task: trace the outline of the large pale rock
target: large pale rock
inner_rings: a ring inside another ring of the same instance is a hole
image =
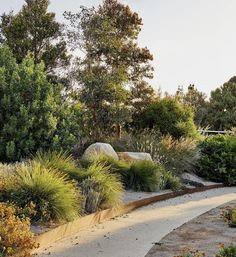
[[[118,160],[119,159],[117,154],[111,145],[106,143],[100,143],[98,142],[91,145],[86,149],[84,153],[83,158],[88,159],[90,160],[95,159],[100,156],[106,156],[114,158],[116,160]]]
[[[152,161],[152,158],[150,154],[149,153],[137,152],[118,152],[119,159],[124,161],[130,163],[141,160]]]

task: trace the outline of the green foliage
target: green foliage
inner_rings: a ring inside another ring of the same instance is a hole
[[[142,22],[137,13],[131,11],[130,8],[115,0],[105,0],[102,4],[97,7],[88,8],[82,7],[81,12],[75,14],[69,13],[65,13],[65,18],[69,21],[71,26],[68,35],[74,49],[81,48],[85,54],[84,58],[78,61],[78,68],[76,78],[82,89],[75,93],[86,107],[88,111],[88,129],[93,138],[98,140],[107,135],[111,134],[114,129],[118,138],[121,134],[121,129],[130,119],[130,109],[127,104],[130,93],[126,84],[136,87],[145,77],[152,78],[152,68],[149,63],[153,58],[148,49],[138,47],[138,36],[141,30]]]
[[[216,256],[217,257],[235,257],[236,255],[236,245],[230,244],[232,245],[227,246],[223,246],[222,248]]]
[[[38,153],[35,160],[43,165],[48,168],[52,168],[57,171],[68,175],[72,179],[76,181],[81,189],[84,198],[85,204],[84,202],[85,211],[88,212],[96,211],[99,209],[103,209],[113,207],[118,205],[121,201],[121,195],[123,191],[123,187],[119,176],[115,174],[111,173],[109,167],[102,164],[97,161],[95,163],[87,162],[83,167],[79,167],[76,162],[71,156],[65,153],[61,152],[58,153],[54,152],[48,152],[46,153]]]
[[[211,95],[207,109],[208,110],[205,119],[205,126],[209,126],[211,129],[216,130],[228,130],[236,126],[236,77],[232,77],[229,81],[219,88],[211,92]]]
[[[224,212],[224,217],[227,221],[230,227],[236,227],[236,207],[229,209],[225,211]]]
[[[8,46],[11,50],[18,63],[22,62],[29,52],[33,53],[34,61],[39,64],[42,60],[45,64],[45,68],[49,74],[53,72],[55,68],[64,67],[68,65],[70,57],[67,53],[66,43],[62,38],[62,25],[55,20],[55,13],[48,12],[49,0],[26,0],[24,5],[20,11],[14,15],[12,11],[8,14],[4,13],[1,17],[0,28],[0,37],[2,42]]]
[[[31,204],[35,205],[35,212],[31,219],[36,222],[65,221],[71,220],[79,214],[81,198],[79,192],[73,183],[67,180],[68,178],[55,170],[46,168],[37,162],[34,161],[21,166],[16,175],[16,183],[9,185],[7,189],[11,202],[13,202],[19,207],[25,208]]]
[[[162,189],[170,189],[174,191],[177,191],[181,189],[182,187],[179,177],[175,176],[172,172],[168,171],[167,170],[163,168],[162,173],[162,180],[163,182]]]
[[[20,218],[16,215],[16,211],[14,207],[4,203],[0,203],[0,257],[8,257],[13,256],[22,257],[31,257],[32,255],[30,254],[31,250],[35,248],[35,244],[33,240],[33,235],[30,230],[30,223],[28,219],[24,218]]]
[[[99,163],[94,163],[88,168],[87,173],[87,178],[83,180],[80,184],[81,190],[84,196],[85,200],[85,211],[90,213],[96,211],[100,209],[104,209],[118,206],[121,202],[121,198],[123,191],[123,187],[119,176],[114,174],[110,173],[109,168]]]
[[[217,182],[221,182],[231,186],[236,184],[236,137],[233,135],[217,135],[213,136],[209,136],[200,144],[201,154],[201,158],[199,162],[198,173],[201,176],[213,181]]]
[[[34,153],[38,150],[57,149],[71,150],[72,146],[77,142],[79,131],[79,110],[71,107],[66,103],[62,101],[60,85],[55,85],[48,83],[43,64],[35,65],[33,59],[28,56],[21,64],[17,64],[9,49],[4,47],[0,47],[0,161],[16,161],[25,158]]]
[[[146,152],[150,153],[154,161],[161,163],[170,171],[175,174],[180,174],[184,172],[190,172],[195,170],[195,166],[200,158],[199,151],[196,140],[191,138],[183,138],[175,139],[170,136],[162,136],[154,130],[145,130],[132,136],[132,146],[135,151]]]
[[[181,136],[188,137],[193,137],[195,138],[199,136],[193,119],[194,118],[194,114],[191,108],[183,105],[176,98],[170,97],[166,97],[156,101],[148,105],[136,120],[137,128],[142,129],[148,128],[149,129],[156,129],[165,135],[169,134],[175,138],[180,138]]]
[[[130,169],[127,175],[126,182],[126,187],[132,189],[136,191],[153,192],[158,191],[161,189],[162,181],[162,176],[161,172],[162,166],[160,165],[155,164],[149,161],[139,161],[132,163]]]

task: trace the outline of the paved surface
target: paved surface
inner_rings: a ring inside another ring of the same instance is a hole
[[[38,257],[44,257],[49,255],[52,257],[144,257],[151,248],[155,242],[159,242],[162,238],[174,229],[180,226],[186,222],[220,205],[236,199],[236,187],[232,188],[225,188],[215,189],[200,193],[196,193],[179,197],[150,205],[139,209],[131,213],[115,219],[100,224],[93,228],[79,233],[73,237],[58,241],[46,249],[38,249]]]
[[[224,219],[222,214],[225,209],[230,209],[236,206],[236,200],[229,203],[224,204],[219,207],[213,209],[208,212],[193,219],[170,233],[163,238],[157,245],[153,246],[149,253],[144,257],[167,257],[180,256],[187,249],[194,249],[206,254],[206,256],[212,257],[217,255],[221,244],[227,246],[231,244],[235,244],[236,240],[236,229],[230,227]]]

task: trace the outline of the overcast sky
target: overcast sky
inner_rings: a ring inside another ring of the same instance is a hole
[[[235,31],[236,23],[236,0],[120,0],[127,4],[143,18],[144,25],[140,37],[140,45],[148,47],[154,55],[155,60],[153,64],[155,69],[155,76],[151,84],[156,88],[161,87],[163,91],[174,93],[180,84],[186,88],[190,83],[194,83],[199,89],[207,93],[224,83],[236,74],[236,35]],[[80,5],[90,6],[97,5],[103,1],[100,0],[51,0],[51,4],[50,9],[57,13],[58,20],[62,21],[62,14],[65,10],[74,12],[79,11]],[[0,13],[11,10],[19,10],[25,0],[0,0]]]

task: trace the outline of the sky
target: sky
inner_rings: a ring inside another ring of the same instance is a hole
[[[150,83],[156,89],[161,88],[163,92],[173,93],[177,90],[178,86],[182,86],[186,89],[189,84],[195,84],[198,89],[209,95],[211,90],[213,90],[220,86],[236,74],[236,35],[235,31],[236,21],[236,0],[119,0],[128,5],[142,17],[144,25],[140,34],[139,43],[142,47],[148,47],[154,56],[153,66],[155,70],[154,74],[154,78]],[[50,10],[56,12],[58,21],[63,21],[62,12],[67,11],[78,12],[81,5],[92,6],[100,4],[103,0],[51,0]],[[24,2],[24,0],[0,0],[0,13],[12,10],[18,11]]]

